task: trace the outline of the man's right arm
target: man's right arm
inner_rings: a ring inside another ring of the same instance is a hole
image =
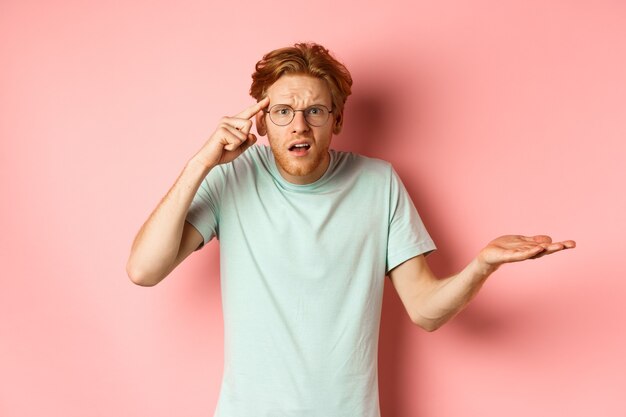
[[[249,147],[256,142],[256,138],[250,131],[252,124],[250,119],[269,104],[267,97],[233,117],[224,117],[216,130],[197,154],[188,162],[175,183],[141,228],[133,243],[127,265],[127,272],[131,280],[138,285],[147,286],[156,285],[165,277],[203,242],[203,237],[193,226],[185,221],[191,203],[200,185],[210,170],[217,165],[230,162],[239,156]]]
[[[208,172],[206,168],[192,159],[186,166],[175,183],[141,228],[133,243],[127,266],[127,272],[131,280],[136,284],[144,286],[151,286],[155,285],[168,275],[173,269],[202,243],[203,237],[195,228],[185,221],[186,216],[192,200],[203,179]]]

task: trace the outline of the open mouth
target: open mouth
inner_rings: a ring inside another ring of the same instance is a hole
[[[307,144],[303,143],[304,144],[295,144],[289,148],[289,151],[305,151],[309,149],[311,145]]]

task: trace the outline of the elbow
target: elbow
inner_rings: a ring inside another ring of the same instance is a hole
[[[428,332],[433,332],[441,327],[442,323],[441,324],[434,322],[429,322],[425,324],[418,324],[419,327]]]
[[[441,327],[447,320],[441,319],[435,319],[425,318],[424,316],[417,314],[413,314],[415,315],[411,315],[411,319],[412,323],[424,330],[428,332],[433,332]]]
[[[155,277],[149,273],[146,269],[141,268],[133,264],[130,259],[129,260],[126,266],[126,271],[129,278],[134,284],[145,287],[151,287],[156,285],[161,279],[155,279]]]

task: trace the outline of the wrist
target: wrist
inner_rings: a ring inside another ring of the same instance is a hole
[[[190,159],[187,163],[184,169],[193,173],[201,175],[203,178],[216,166],[207,162],[206,160],[196,155]]]
[[[474,266],[477,272],[481,275],[487,276],[491,274],[497,270],[501,264],[496,264],[488,262],[480,252],[477,257],[473,261]]]

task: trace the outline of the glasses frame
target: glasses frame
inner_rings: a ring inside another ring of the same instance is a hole
[[[296,109],[286,104],[275,104],[268,109],[264,109],[263,112],[268,115],[271,121],[277,126],[283,127],[288,125],[292,123],[295,118],[296,112],[302,112],[305,120],[308,125],[315,127],[320,127],[326,124],[330,118],[330,116],[333,112],[335,110],[324,105],[318,104],[311,105],[304,109]],[[286,107],[291,109],[293,111],[292,118],[287,123],[283,124],[279,124],[274,121],[271,116],[271,110],[277,106]],[[313,124],[308,120],[306,111],[315,107],[321,107],[327,110],[328,114],[326,119],[323,123],[319,124]]]

